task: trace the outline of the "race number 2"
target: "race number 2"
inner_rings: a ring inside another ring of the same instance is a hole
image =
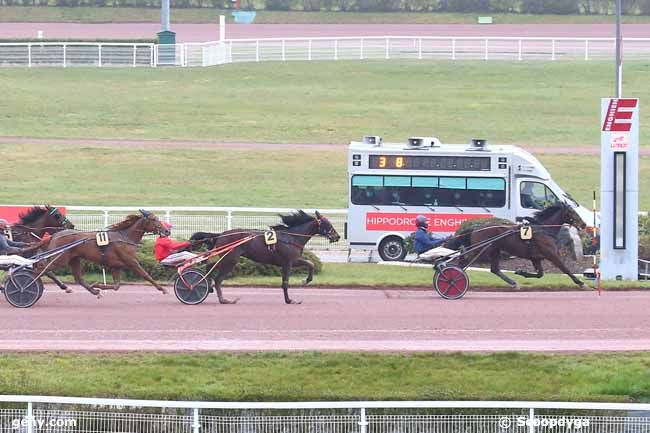
[[[273,230],[268,230],[264,232],[264,236],[266,245],[275,245],[277,242],[277,236],[275,231]]]
[[[108,232],[97,232],[96,235],[96,242],[98,246],[105,246],[109,244],[109,239]]]
[[[532,239],[532,233],[533,235],[532,227],[528,225],[522,225],[520,229],[520,236],[522,240],[528,240]]]

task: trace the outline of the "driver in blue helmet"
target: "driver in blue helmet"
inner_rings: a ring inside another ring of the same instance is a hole
[[[414,243],[415,252],[418,254],[418,258],[422,260],[433,260],[439,257],[446,256],[454,253],[455,251],[442,246],[449,237],[441,237],[428,232],[428,223],[427,218],[423,215],[418,215],[415,220],[416,229]]]

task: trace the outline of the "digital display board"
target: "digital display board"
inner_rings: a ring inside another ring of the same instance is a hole
[[[490,157],[460,156],[435,156],[395,155],[369,155],[369,169],[423,170],[447,170],[470,171],[490,171]]]

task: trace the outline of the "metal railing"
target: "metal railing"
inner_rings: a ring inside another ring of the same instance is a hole
[[[7,395],[0,397],[0,432],[65,432],[92,433],[105,432],[198,433],[202,432],[293,433],[450,433],[454,432],[471,433],[541,433],[559,431],[578,431],[586,433],[650,433],[650,404],[489,401],[388,401],[247,403],[225,402],[169,401]]]
[[[39,66],[54,67],[122,67],[155,66],[154,54],[156,45],[151,43],[101,43],[67,42],[45,42],[41,43],[0,43],[0,66],[23,67],[35,67]]]
[[[197,231],[214,232],[220,232],[234,228],[264,229],[272,225],[281,223],[278,214],[287,214],[296,210],[289,208],[259,208],[237,207],[147,207],[146,209],[156,213],[160,218],[173,225],[173,236],[181,238],[187,238]],[[138,207],[66,206],[67,216],[78,230],[100,230],[123,219],[129,214],[138,212]],[[323,215],[327,217],[342,236],[347,214],[347,209],[318,209]],[[337,243],[331,244],[323,237],[314,237],[308,244],[309,249],[333,249],[342,250],[348,248],[347,242],[343,239]],[[313,213],[315,209],[303,209],[307,212]]]
[[[343,60],[503,60],[512,61],[535,60],[611,60],[615,53],[615,38],[519,37],[455,37],[380,36],[376,37],[335,37],[242,39],[170,45],[66,42],[22,43],[0,43],[0,66],[59,66],[63,67],[78,66],[130,66],[171,66],[192,67],[211,66],[235,62]],[[626,60],[650,60],[650,38],[624,38],[623,50]]]

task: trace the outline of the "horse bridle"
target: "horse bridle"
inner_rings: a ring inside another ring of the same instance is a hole
[[[335,232],[335,230],[332,224],[330,222],[330,229],[326,232],[321,230],[322,225],[321,223],[321,219],[323,218],[316,218],[317,225],[318,229],[318,234],[322,236],[326,236],[329,239],[331,235]]]
[[[70,220],[64,215],[55,207],[52,207],[49,213],[49,214],[57,219],[62,226],[65,226],[67,222],[74,226]]]

